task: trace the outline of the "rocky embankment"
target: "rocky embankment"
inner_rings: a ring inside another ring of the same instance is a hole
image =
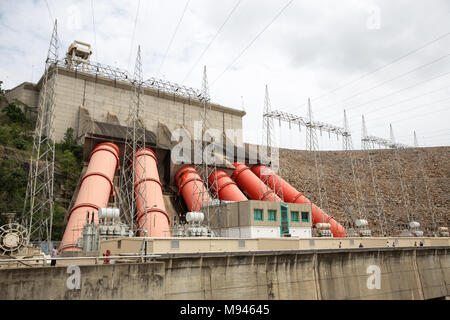
[[[396,234],[410,221],[418,221],[421,225],[425,235],[431,235],[436,222],[437,227],[449,225],[450,211],[450,147],[437,147],[402,150],[398,150],[398,163],[393,150],[350,151],[351,153],[340,151],[319,151],[317,164],[322,163],[323,183],[322,192],[318,193],[318,188],[315,159],[308,151],[281,149],[280,154],[280,175],[315,203],[321,206],[339,222],[347,224],[350,220],[349,215],[345,212],[345,208],[350,208],[356,218],[367,218],[373,235],[379,235],[382,226],[387,230],[388,234]],[[369,151],[373,166],[373,177],[369,162]],[[354,164],[352,171],[351,157]],[[374,189],[374,179],[377,185]]]

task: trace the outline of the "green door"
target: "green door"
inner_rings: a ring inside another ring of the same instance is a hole
[[[289,234],[289,228],[288,209],[288,205],[284,204],[281,204],[280,207],[280,213],[281,211],[280,218],[281,223],[280,228],[280,235]]]

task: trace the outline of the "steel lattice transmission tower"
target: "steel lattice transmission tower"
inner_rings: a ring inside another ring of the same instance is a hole
[[[211,183],[207,182],[209,177],[217,169],[216,164],[217,159],[216,155],[217,148],[223,148],[223,135],[221,136],[220,141],[214,141],[214,137],[209,137],[208,132],[211,127],[209,119],[209,114],[211,110],[210,97],[206,67],[204,65],[200,100],[203,102],[203,108],[200,110],[199,115],[201,123],[201,132],[198,132],[201,136],[194,135],[194,138],[201,138],[194,142],[194,162],[196,171],[198,172],[203,182],[203,184],[194,184],[193,193],[193,206],[195,207],[202,208],[209,226],[211,220],[220,208],[216,206],[211,206],[211,203],[207,203],[206,199],[209,199],[213,193],[212,190],[218,190],[217,178]],[[211,139],[209,146],[205,146],[204,139]],[[201,189],[198,188],[201,185]]]
[[[202,82],[201,93],[203,97],[203,102],[204,100],[205,105],[209,104],[210,100],[210,94],[208,81],[207,74],[206,66],[204,66],[203,73]]]
[[[377,215],[378,221],[380,228],[380,232],[382,236],[386,236],[387,232],[386,228],[387,222],[386,215],[384,209],[384,204],[382,196],[380,193],[376,175],[375,168],[372,157],[369,151],[374,148],[372,148],[373,144],[368,138],[368,134],[364,116],[363,114],[362,119],[362,136],[361,141],[362,145],[362,149],[366,151],[367,153],[368,160],[371,177],[375,198],[377,211]]]
[[[348,157],[350,163],[351,175],[353,178],[353,185],[355,192],[355,200],[359,218],[360,220],[363,216],[363,209],[364,211],[364,218],[367,219],[366,207],[361,204],[364,200],[362,189],[361,181],[358,173],[356,161],[353,156],[353,144],[346,112],[344,109],[344,118],[343,122],[344,126],[343,139],[343,149]],[[346,202],[347,210],[349,210],[350,202],[349,193],[345,191],[343,197]],[[343,168],[343,173],[347,172],[345,166]],[[344,185],[346,182],[344,179]]]
[[[270,100],[266,99],[264,112],[263,116],[264,120],[263,125],[267,128],[273,128],[268,119],[273,119],[278,120],[281,126],[281,121],[289,123],[289,127],[290,129],[292,124],[299,126],[299,132],[301,132],[301,126],[306,127],[306,149],[310,151],[311,156],[314,157],[314,161],[316,165],[316,170],[320,199],[322,203],[322,189],[324,190],[325,196],[326,210],[329,211],[326,196],[326,190],[323,181],[323,173],[320,156],[317,134],[316,130],[320,130],[320,133],[324,132],[328,132],[329,136],[336,133],[336,137],[343,136],[344,140],[344,148],[348,148],[351,137],[351,134],[348,129],[322,122],[313,120],[311,104],[310,99],[308,99],[308,115],[306,118],[292,114],[277,110],[271,110],[270,105]],[[312,193],[312,181],[314,180],[311,166],[311,182],[310,189]],[[269,135],[269,141],[272,141],[272,135]],[[266,130],[265,135],[272,130]],[[267,140],[267,134],[265,139]]]
[[[326,212],[330,213],[329,209],[326,189],[324,181],[322,163],[320,155],[319,148],[318,139],[316,131],[316,124],[314,123],[311,102],[308,97],[307,123],[306,121],[306,149],[310,151],[314,158],[315,168],[319,198],[319,205],[321,208],[325,208]],[[313,179],[312,167],[310,172],[311,178],[311,185],[314,178]],[[312,191],[312,184],[311,186],[311,193]],[[322,221],[326,223],[329,221]]]
[[[353,150],[352,140],[351,135],[349,128],[349,125],[346,113],[346,110],[344,110],[344,131],[342,135],[343,135],[343,150],[347,151],[349,150]]]
[[[404,180],[404,176],[402,168],[403,168],[398,151],[398,147],[392,147],[395,159],[396,168],[398,173],[400,184],[402,195],[403,202],[405,207],[405,211],[407,218],[409,224],[412,220],[410,219],[412,218],[414,221],[414,216],[413,212],[411,217],[409,196],[408,192],[407,185]],[[390,125],[390,139],[392,143],[392,145],[396,145],[394,133],[393,128],[391,123]]]
[[[267,152],[269,153],[271,148],[273,144],[273,136],[272,138],[274,127],[273,122],[273,118],[269,117],[264,117],[263,115],[263,138],[262,145],[266,145],[268,151]],[[268,87],[266,84],[265,88],[264,109],[264,113],[262,114],[266,115],[268,114],[272,111],[271,108],[271,104],[269,96]]]
[[[55,92],[58,70],[56,63],[58,56],[58,46],[57,21],[55,20],[45,65],[45,71],[40,92],[36,125],[34,133],[32,153],[30,163],[28,182],[21,222],[26,228],[28,232],[27,241],[34,240],[41,241],[45,239],[49,248],[51,242],[52,226],[54,206],[54,170],[55,150],[54,129],[53,125],[55,102]]]
[[[419,145],[416,133],[414,130],[414,148],[419,148]]]
[[[397,171],[398,175],[398,179],[400,183],[401,193],[402,198],[405,209],[406,216],[408,223],[411,222],[410,206],[410,202],[407,187],[405,183],[404,178],[402,171],[402,166],[399,155],[398,150],[403,149],[409,148],[409,146],[399,143],[395,142],[395,138],[393,130],[392,125],[390,125],[390,139],[385,139],[373,136],[369,136],[367,133],[367,130],[363,116],[363,128],[362,141],[361,141],[363,148],[368,150],[376,144],[379,146],[383,146],[392,149],[394,158],[391,162],[392,171]]]
[[[429,178],[425,171],[425,165],[424,160],[421,153],[422,153],[419,149],[419,145],[416,133],[414,130],[414,148],[416,149],[416,153],[418,161],[416,163],[415,161],[416,167],[416,172],[421,174],[422,176],[423,182],[423,186],[425,190],[425,195],[427,200],[428,210],[431,211],[431,214],[433,226],[433,230],[432,232],[433,236],[437,236],[437,225],[434,211],[434,206],[432,202],[429,187],[429,182],[428,180]]]
[[[142,72],[141,51],[139,46],[138,48],[133,79],[131,82],[132,86],[131,93],[131,99],[127,122],[127,130],[125,142],[123,159],[120,177],[120,191],[121,215],[135,231],[143,231],[133,227],[136,211],[136,203],[138,199],[142,201],[144,208],[147,208],[143,194],[145,191],[145,183],[139,189],[139,193],[135,195],[135,185],[139,178],[145,177],[145,157],[140,158],[140,160],[136,162],[136,152],[140,149],[145,148],[146,144],[144,117],[143,111],[144,109],[142,96],[143,92],[142,85]],[[136,166],[142,166],[143,177],[135,177]]]
[[[273,118],[266,115],[271,114],[272,110],[270,98],[269,96],[268,85],[266,85],[265,88],[264,106],[263,115],[263,129],[261,149],[266,152],[260,152],[261,157],[267,156],[267,159],[260,159],[264,164],[269,165],[272,169],[279,169],[274,167],[274,163],[272,162],[274,158],[279,156],[278,148],[275,144],[274,131],[274,127]],[[263,189],[259,190],[260,200],[269,190],[268,179],[274,179],[269,170],[267,174],[261,171],[261,180],[265,183],[262,185]],[[281,183],[274,182],[273,183],[273,190],[283,201],[283,192],[281,187]],[[279,185],[281,189],[276,190],[277,185]],[[281,119],[279,122],[281,126]]]
[[[368,150],[370,149],[370,145],[368,139],[368,133],[365,121],[365,119],[364,115],[362,115],[362,119],[361,140],[361,146],[363,150]]]

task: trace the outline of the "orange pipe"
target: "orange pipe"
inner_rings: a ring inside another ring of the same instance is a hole
[[[291,203],[296,203],[311,204],[311,201],[293,187],[269,168],[262,165],[254,165],[251,170],[254,174],[266,182],[266,184],[277,192],[278,196],[283,197],[284,201]],[[334,237],[346,237],[346,230],[340,224],[318,207],[314,204],[312,204],[312,219],[313,224],[321,223],[323,222],[331,224],[331,231]],[[267,177],[267,179],[262,179],[262,177]]]
[[[254,200],[258,200],[276,202],[281,202],[281,199],[267,186],[243,163],[236,162],[233,164],[236,168],[232,175],[232,179],[236,182],[240,189],[245,191],[250,198]]]
[[[179,191],[185,201],[189,211],[200,211],[201,206],[206,206],[209,201],[212,200],[201,178],[195,169],[191,166],[186,166],[177,171],[175,178]]]
[[[87,212],[96,212],[94,222],[98,224],[98,209],[107,207],[109,197],[113,192],[113,180],[119,161],[119,148],[113,143],[106,142],[97,145],[91,153],[89,164],[85,175],[82,179],[76,201],[68,216],[68,222],[59,249],[60,251],[81,251],[81,248],[76,247],[78,238],[82,237],[82,228],[86,221],[86,216]]]
[[[139,232],[141,236],[145,235],[143,230],[147,231],[146,235],[152,237],[170,237],[170,220],[165,207],[163,195],[163,189],[159,179],[157,159],[153,151],[148,148],[141,148],[136,153],[135,178],[135,190],[137,214],[137,223]]]
[[[247,198],[237,186],[236,184],[230,177],[227,173],[222,170],[216,170],[210,174],[208,180],[210,187],[213,191],[216,197],[222,200],[235,201],[239,202],[248,200]],[[215,180],[218,182],[216,186]]]

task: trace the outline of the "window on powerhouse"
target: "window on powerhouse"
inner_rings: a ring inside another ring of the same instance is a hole
[[[299,222],[299,212],[297,211],[291,211],[291,221],[294,222]]]
[[[263,221],[263,210],[261,209],[254,209],[254,220],[257,221]]]
[[[275,210],[268,210],[268,220],[271,221],[276,221],[277,219],[276,220],[276,215],[277,211]]]
[[[302,217],[302,222],[309,222],[309,212],[303,212],[301,213]]]

